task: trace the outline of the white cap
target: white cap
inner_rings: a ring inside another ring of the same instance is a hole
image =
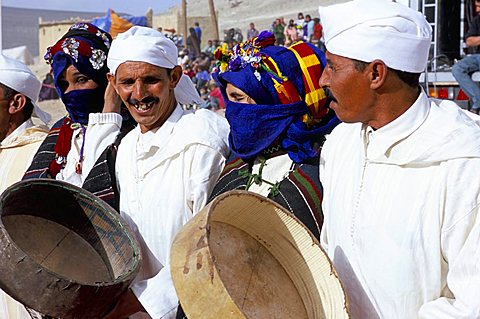
[[[162,68],[173,69],[177,64],[178,50],[174,43],[160,32],[147,27],[134,26],[127,31],[119,34],[113,41],[107,59],[107,64],[111,73],[116,75],[116,71],[120,64],[128,61],[139,62],[145,62]],[[188,76],[183,74],[175,89],[175,96],[178,102],[184,104],[200,104],[202,101],[193,83]]]
[[[50,115],[38,107],[37,102],[40,90],[42,84],[29,68],[23,63],[17,60],[8,57],[0,53],[0,83],[28,97],[33,103],[35,112],[40,119],[46,124],[50,121],[51,117]]]
[[[431,27],[422,14],[402,4],[386,0],[355,0],[345,3],[319,8],[320,17],[322,22],[326,48],[330,53],[341,56],[366,62],[370,62],[376,59],[381,59],[389,68],[414,73],[419,73],[426,69],[432,36],[432,31]]]

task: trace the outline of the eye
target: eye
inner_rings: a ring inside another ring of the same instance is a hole
[[[79,76],[76,80],[77,83],[81,84],[88,83],[86,82],[90,81],[90,78],[89,78],[85,76]]]
[[[149,77],[145,77],[144,82],[146,84],[154,84],[158,83],[162,81],[162,79],[157,77],[147,76]]]

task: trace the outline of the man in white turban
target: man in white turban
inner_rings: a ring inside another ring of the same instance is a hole
[[[49,129],[44,125],[34,125],[31,118],[34,108],[38,116],[42,116],[42,121],[49,122],[48,114],[40,110],[36,104],[41,86],[41,83],[27,66],[21,62],[0,54],[0,174],[0,193],[13,183],[19,181],[28,167],[36,151],[45,137]]]
[[[22,178],[38,148],[47,135],[48,127],[41,124],[34,124],[31,118],[34,108],[39,116],[45,116],[36,105],[41,83],[27,66],[21,62],[0,54],[0,194],[8,187]],[[21,319],[30,318],[25,308],[0,290],[0,319]],[[48,121],[48,117],[42,117],[43,120]]]
[[[181,105],[200,102],[200,98],[193,84],[177,64],[178,51],[174,43],[158,31],[143,27],[134,27],[118,36],[112,43],[107,61],[111,73],[108,75],[110,86],[107,90],[107,97],[114,88],[138,125],[123,138],[119,144],[115,170],[120,197],[120,211],[140,239],[143,256],[142,268],[130,290],[124,294],[105,318],[175,318],[178,305],[178,301],[170,275],[169,264],[170,247],[175,235],[186,222],[205,205],[212,189],[223,168],[228,151],[227,137],[229,129],[225,119],[208,110],[184,111]],[[108,131],[116,135],[119,131],[122,120],[119,103],[106,100],[104,112],[90,115],[87,138],[105,135],[97,133]]]
[[[480,178],[476,175],[480,170],[480,128],[453,102],[430,99],[419,85],[419,75],[426,66],[431,38],[431,28],[421,13],[389,0],[356,0],[319,9],[325,37],[327,65],[319,82],[333,99],[330,106],[344,123],[336,127],[326,141],[321,154],[320,178],[324,188],[323,212],[325,217],[321,237],[321,243],[333,261],[347,293],[352,318],[480,318],[480,215]]]

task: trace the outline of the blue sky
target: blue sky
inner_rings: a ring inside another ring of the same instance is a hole
[[[0,0],[0,2],[3,6],[14,7],[52,10],[75,11],[106,12],[109,7],[116,11],[126,13],[133,15],[143,15],[150,6],[153,10],[154,14],[166,11],[168,8],[181,2],[181,0],[99,0],[78,0],[74,1],[70,0]]]

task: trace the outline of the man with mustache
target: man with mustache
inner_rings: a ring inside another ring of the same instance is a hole
[[[321,154],[320,178],[324,189],[324,223],[321,234],[321,243],[333,261],[347,293],[351,318],[480,318],[480,219],[478,213],[480,205],[480,180],[476,174],[480,169],[480,127],[453,102],[430,99],[419,85],[419,75],[426,68],[431,39],[431,28],[423,15],[399,3],[385,0],[356,0],[319,9],[325,37],[327,65],[319,84],[329,90],[335,99],[329,104],[342,122],[327,138]]]
[[[105,318],[175,318],[178,301],[170,275],[169,260],[171,242],[179,229],[204,206],[223,167],[228,151],[228,124],[225,119],[208,110],[184,111],[180,104],[200,103],[200,98],[191,80],[183,74],[181,67],[177,65],[178,53],[174,43],[158,31],[143,27],[133,27],[113,40],[107,61],[110,72],[108,76],[110,85],[119,95],[138,125],[120,141],[115,170],[120,197],[120,211],[139,238],[142,250],[143,260],[141,270],[128,292],[124,294]],[[104,112],[90,115],[87,137],[102,136],[101,132],[110,131],[114,134],[119,132],[121,120],[119,103],[106,103]]]

